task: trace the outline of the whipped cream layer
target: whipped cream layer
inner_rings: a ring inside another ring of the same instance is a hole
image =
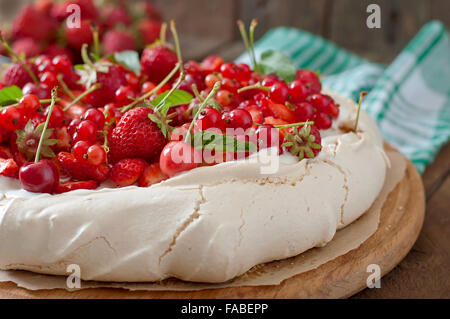
[[[322,246],[331,241],[337,229],[344,227],[359,217],[370,207],[383,186],[388,160],[383,150],[382,139],[375,124],[363,110],[361,114],[357,134],[339,129],[343,127],[353,127],[357,109],[356,103],[327,91],[340,105],[340,116],[331,129],[322,132],[322,150],[317,158],[300,161],[288,153],[276,158],[269,154],[253,155],[279,160],[279,168],[275,173],[263,174],[260,161],[244,160],[195,169],[148,188],[128,187],[118,189],[105,187],[95,191],[81,190],[59,195],[34,194],[21,190],[17,180],[0,177],[0,269],[23,269],[45,274],[68,275],[67,265],[79,264],[82,280],[129,282],[156,281],[171,277],[198,282],[224,282],[244,273],[255,265],[294,256],[314,247]]]

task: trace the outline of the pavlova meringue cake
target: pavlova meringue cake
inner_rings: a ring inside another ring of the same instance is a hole
[[[326,92],[340,105],[339,117],[328,130],[322,130],[322,149],[318,156],[301,160],[287,151],[280,156],[265,149],[245,159],[192,169],[147,188],[134,186],[115,188],[104,185],[95,190],[77,190],[57,195],[31,193],[22,189],[18,180],[0,176],[0,269],[22,269],[44,274],[67,275],[67,265],[79,264],[82,280],[129,282],[147,282],[173,277],[188,281],[216,283],[226,281],[244,273],[256,265],[297,255],[309,249],[326,245],[339,229],[353,222],[369,208],[383,187],[388,160],[383,150],[383,141],[375,124],[365,112],[361,110],[357,134],[347,128],[354,126],[358,106],[352,101],[331,92]],[[278,169],[270,173],[262,173],[262,168],[271,157],[279,163]],[[265,159],[252,161],[256,156]]]

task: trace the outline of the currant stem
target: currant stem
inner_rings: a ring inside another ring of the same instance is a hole
[[[213,89],[211,91],[200,106],[197,111],[193,118],[186,135],[184,142],[187,144],[190,138],[191,132],[195,122],[197,119],[199,115],[206,106],[209,100],[216,95],[216,93],[220,90],[221,84],[221,82],[216,82],[214,85]]]
[[[367,91],[364,91],[360,93],[360,95],[358,105],[357,115],[355,123],[354,132],[355,133],[357,133],[357,130],[359,119],[360,114],[361,106],[362,103],[364,98],[368,93]]]
[[[91,25],[93,36],[94,54],[96,58],[100,58],[100,52],[99,39],[99,35],[98,28],[93,22]]]
[[[3,37],[0,31],[0,41],[11,56],[15,58],[18,62],[25,70],[30,76],[35,84],[39,86],[39,82],[36,76],[29,67],[23,60],[22,58],[17,55],[7,42]]]
[[[88,55],[88,44],[86,43],[85,42],[82,46],[81,53],[83,62],[91,68],[95,68],[94,64],[93,64]]]
[[[308,125],[314,125],[314,121],[308,121],[304,122],[294,123],[282,125],[274,125],[275,128],[288,128],[301,126]]]
[[[77,97],[73,99],[73,101],[64,108],[63,111],[65,112],[71,107],[75,104],[77,103],[87,95],[96,90],[101,88],[102,85],[98,83],[96,83]]]
[[[61,86],[64,93],[68,95],[71,99],[75,99],[75,97],[64,81],[63,79],[63,75],[62,74],[58,74],[57,77],[58,81]]]
[[[57,97],[57,87],[52,88],[51,97],[51,103],[49,107],[49,111],[45,122],[44,125],[41,135],[37,149],[35,159],[35,163],[38,163],[40,159],[40,153],[44,138],[53,110]]]
[[[241,36],[247,51],[250,55],[250,49],[248,37],[247,33],[245,29],[245,26],[242,20],[238,20],[237,23]]]
[[[270,87],[266,87],[261,85],[260,83],[256,83],[256,84],[249,86],[243,87],[239,89],[238,90],[237,92],[239,93],[254,89],[264,90],[264,91],[268,92],[270,91]]]
[[[170,25],[170,29],[174,39],[175,45],[176,54],[178,59],[178,62],[181,64],[180,69],[183,73],[184,69],[183,62],[181,51],[181,48],[178,35],[176,28],[176,25],[174,20],[171,20]]]
[[[167,24],[165,21],[164,23],[162,23],[160,31],[160,41],[163,46],[165,45],[166,41]]]
[[[254,67],[254,69],[257,73],[259,69],[257,63],[256,56],[254,46],[254,33],[258,23],[257,19],[254,19],[251,21],[249,33],[250,35],[250,48],[252,60]]]
[[[136,99],[131,103],[130,104],[123,107],[120,111],[123,113],[127,112],[129,110],[138,104],[151,96],[160,90],[163,86],[169,82],[172,77],[176,74],[180,68],[180,63],[177,63],[176,65],[168,75],[153,89],[147,93]]]
[[[5,108],[18,106],[20,104],[18,103],[14,103],[14,104],[2,106],[0,106],[0,111],[4,109]],[[40,104],[44,104],[51,103],[52,100],[50,99],[43,99],[39,100],[39,102]],[[60,99],[58,98],[56,98],[56,102],[60,101]]]

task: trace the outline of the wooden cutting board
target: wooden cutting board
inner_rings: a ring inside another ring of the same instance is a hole
[[[425,206],[424,190],[421,178],[412,163],[408,162],[406,173],[403,179],[390,194],[385,203],[382,210],[378,230],[358,248],[328,262],[313,270],[292,277],[275,286],[260,286],[236,287],[188,292],[140,291],[130,291],[122,289],[109,289],[105,288],[87,289],[71,292],[62,289],[31,291],[21,288],[10,282],[0,284],[0,298],[167,298],[342,298],[351,296],[367,287],[366,281],[369,274],[365,271],[368,264],[378,264],[381,269],[381,274],[384,275],[394,268],[407,254],[415,242],[420,232],[424,220]]]

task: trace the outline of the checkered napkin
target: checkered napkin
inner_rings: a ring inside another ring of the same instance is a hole
[[[449,35],[444,25],[436,20],[426,25],[391,64],[387,66],[370,62],[346,51],[320,37],[294,28],[280,27],[269,31],[255,46],[257,56],[269,49],[276,49],[282,51],[291,58],[298,68],[306,68],[320,72],[325,87],[357,101],[361,91],[369,91],[364,101],[363,108],[374,118],[381,130],[384,139],[397,148],[412,161],[421,173],[434,158],[439,150],[450,138],[450,48]],[[244,55],[237,60],[249,62],[248,57]]]

